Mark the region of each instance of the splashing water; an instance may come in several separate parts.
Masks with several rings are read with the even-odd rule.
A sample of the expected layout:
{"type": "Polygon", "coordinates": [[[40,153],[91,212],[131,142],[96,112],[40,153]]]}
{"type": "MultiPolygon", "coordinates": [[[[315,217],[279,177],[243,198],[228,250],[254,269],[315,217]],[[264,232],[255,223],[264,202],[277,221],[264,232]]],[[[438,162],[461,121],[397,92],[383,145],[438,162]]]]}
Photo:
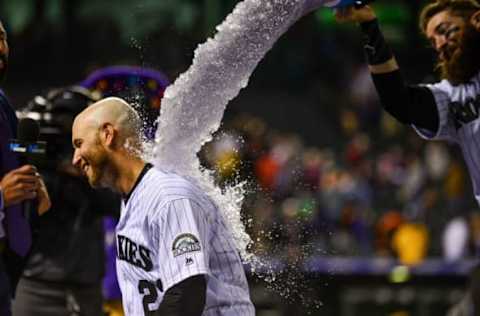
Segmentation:
{"type": "Polygon", "coordinates": [[[219,127],[226,107],[230,100],[236,97],[241,89],[246,87],[254,69],[280,36],[296,21],[308,12],[321,6],[326,0],[245,0],[237,5],[235,9],[217,29],[216,35],[197,48],[190,68],[176,80],[174,84],[167,88],[163,99],[153,151],[153,164],[161,169],[174,172],[193,179],[218,205],[231,229],[238,249],[244,261],[250,263],[253,270],[265,269],[274,271],[248,252],[248,247],[252,242],[241,220],[240,211],[244,197],[245,183],[241,183],[235,186],[228,187],[223,191],[215,185],[212,172],[201,167],[197,154],[205,143],[212,139],[212,135],[219,127]]]}

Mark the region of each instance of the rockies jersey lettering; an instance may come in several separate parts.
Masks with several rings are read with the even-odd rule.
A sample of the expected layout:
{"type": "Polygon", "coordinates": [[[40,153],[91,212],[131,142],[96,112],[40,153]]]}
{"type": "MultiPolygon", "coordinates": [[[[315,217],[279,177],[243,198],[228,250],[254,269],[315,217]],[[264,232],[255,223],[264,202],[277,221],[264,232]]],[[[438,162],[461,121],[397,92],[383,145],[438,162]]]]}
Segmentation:
{"type": "Polygon", "coordinates": [[[468,98],[463,102],[454,101],[449,104],[449,108],[452,114],[452,116],[455,122],[455,126],[457,130],[464,125],[472,122],[479,118],[480,96],[476,98],[468,98]]]}
{"type": "Polygon", "coordinates": [[[127,261],[129,263],[141,268],[146,271],[151,271],[153,266],[150,256],[150,250],[143,246],[137,244],[126,237],[121,235],[117,235],[117,255],[118,259],[127,261]]]}
{"type": "Polygon", "coordinates": [[[436,103],[439,115],[439,127],[437,131],[430,131],[413,126],[419,135],[426,139],[446,140],[458,144],[461,148],[472,181],[475,197],[480,204],[480,101],[480,72],[467,83],[456,86],[452,85],[446,80],[427,86],[433,93],[436,103]]]}
{"type": "Polygon", "coordinates": [[[152,167],[140,179],[127,200],[122,203],[121,217],[116,229],[118,250],[117,257],[117,272],[126,316],[155,315],[167,290],[186,279],[198,275],[205,275],[207,282],[206,304],[202,316],[225,315],[251,316],[256,314],[249,297],[249,291],[243,266],[230,231],[227,227],[220,211],[207,195],[189,181],[175,174],[167,173],[152,167]]]}

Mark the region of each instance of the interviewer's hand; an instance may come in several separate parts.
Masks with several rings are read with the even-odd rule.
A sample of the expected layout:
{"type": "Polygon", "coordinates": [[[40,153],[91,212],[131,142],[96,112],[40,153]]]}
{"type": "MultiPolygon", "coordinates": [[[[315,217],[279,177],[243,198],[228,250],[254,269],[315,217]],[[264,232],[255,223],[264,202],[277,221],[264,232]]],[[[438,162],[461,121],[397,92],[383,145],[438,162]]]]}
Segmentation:
{"type": "Polygon", "coordinates": [[[3,194],[4,202],[4,206],[7,207],[23,202],[25,200],[37,197],[37,192],[40,184],[38,180],[37,172],[35,167],[31,165],[25,165],[21,167],[13,170],[8,173],[1,179],[0,184],[3,194]]]}
{"type": "Polygon", "coordinates": [[[357,9],[353,6],[343,7],[345,8],[339,8],[335,11],[335,15],[337,22],[341,23],[352,22],[357,23],[361,23],[371,21],[375,19],[376,15],[374,11],[370,6],[367,5],[357,9]]]}

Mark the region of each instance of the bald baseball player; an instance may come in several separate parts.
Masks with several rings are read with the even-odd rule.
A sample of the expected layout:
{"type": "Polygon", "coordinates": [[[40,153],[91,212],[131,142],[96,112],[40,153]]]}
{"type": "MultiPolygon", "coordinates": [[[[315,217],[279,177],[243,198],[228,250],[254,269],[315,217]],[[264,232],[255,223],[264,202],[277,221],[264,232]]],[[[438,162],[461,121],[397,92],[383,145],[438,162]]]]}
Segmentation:
{"type": "Polygon", "coordinates": [[[142,160],[139,155],[141,146],[139,117],[130,105],[120,98],[106,98],[92,105],[77,116],[72,127],[72,139],[74,150],[73,164],[82,170],[93,188],[106,187],[123,194],[121,215],[117,228],[117,272],[126,315],[237,315],[247,316],[255,314],[249,295],[248,287],[243,267],[232,237],[219,210],[209,197],[191,182],[173,173],[167,173],[142,160]]]}

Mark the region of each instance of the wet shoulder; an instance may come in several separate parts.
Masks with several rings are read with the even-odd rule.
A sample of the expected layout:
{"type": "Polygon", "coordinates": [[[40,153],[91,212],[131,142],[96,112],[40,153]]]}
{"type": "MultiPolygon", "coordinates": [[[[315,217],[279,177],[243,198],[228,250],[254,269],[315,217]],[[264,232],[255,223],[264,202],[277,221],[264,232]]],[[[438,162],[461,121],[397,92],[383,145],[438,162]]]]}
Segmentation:
{"type": "Polygon", "coordinates": [[[157,205],[165,205],[172,201],[180,199],[189,199],[201,203],[208,203],[210,200],[206,194],[191,180],[174,173],[166,172],[156,168],[152,168],[145,176],[142,191],[150,197],[150,198],[155,200],[157,205]]]}

